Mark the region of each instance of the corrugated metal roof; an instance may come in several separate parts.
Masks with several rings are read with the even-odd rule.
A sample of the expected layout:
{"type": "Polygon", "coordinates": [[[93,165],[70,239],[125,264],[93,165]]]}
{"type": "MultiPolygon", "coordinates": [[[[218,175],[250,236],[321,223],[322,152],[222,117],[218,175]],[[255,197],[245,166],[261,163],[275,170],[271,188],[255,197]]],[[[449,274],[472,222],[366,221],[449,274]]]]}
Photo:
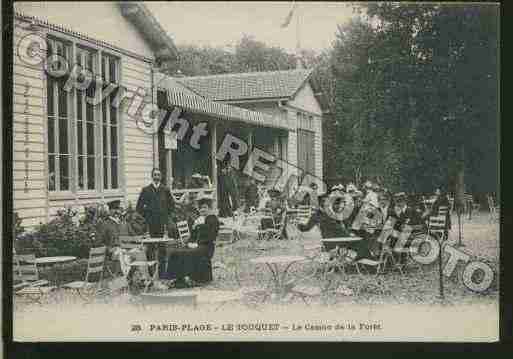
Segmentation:
{"type": "Polygon", "coordinates": [[[204,97],[213,101],[244,100],[256,99],[289,98],[293,97],[297,91],[309,77],[313,69],[298,69],[296,70],[227,74],[179,78],[177,81],[204,97]]]}

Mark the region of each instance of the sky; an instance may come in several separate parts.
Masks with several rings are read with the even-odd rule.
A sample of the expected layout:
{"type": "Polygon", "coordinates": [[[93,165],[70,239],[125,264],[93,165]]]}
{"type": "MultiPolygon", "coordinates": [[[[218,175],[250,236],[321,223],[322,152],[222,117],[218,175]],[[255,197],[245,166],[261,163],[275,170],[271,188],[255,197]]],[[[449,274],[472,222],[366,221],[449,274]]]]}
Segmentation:
{"type": "Polygon", "coordinates": [[[159,2],[144,2],[177,45],[186,44],[192,44],[202,46],[210,45],[215,47],[222,46],[228,49],[233,46],[246,34],[271,46],[279,46],[291,53],[295,52],[296,46],[296,16],[300,14],[300,28],[299,33],[301,48],[310,49],[317,51],[330,47],[335,38],[337,24],[345,24],[351,17],[355,16],[349,3],[335,2],[299,2],[290,25],[285,29],[280,28],[292,6],[292,2],[194,2],[179,1],[159,2]]]}

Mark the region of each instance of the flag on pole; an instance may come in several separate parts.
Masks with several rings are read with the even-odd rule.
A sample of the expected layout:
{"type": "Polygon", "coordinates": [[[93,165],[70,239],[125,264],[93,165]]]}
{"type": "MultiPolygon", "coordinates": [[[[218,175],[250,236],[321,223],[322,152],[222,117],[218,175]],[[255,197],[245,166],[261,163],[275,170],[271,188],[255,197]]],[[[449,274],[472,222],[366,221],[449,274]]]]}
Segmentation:
{"type": "Polygon", "coordinates": [[[285,20],[280,27],[283,28],[287,28],[290,23],[292,19],[296,6],[297,5],[295,1],[290,11],[285,19],[285,20]]]}

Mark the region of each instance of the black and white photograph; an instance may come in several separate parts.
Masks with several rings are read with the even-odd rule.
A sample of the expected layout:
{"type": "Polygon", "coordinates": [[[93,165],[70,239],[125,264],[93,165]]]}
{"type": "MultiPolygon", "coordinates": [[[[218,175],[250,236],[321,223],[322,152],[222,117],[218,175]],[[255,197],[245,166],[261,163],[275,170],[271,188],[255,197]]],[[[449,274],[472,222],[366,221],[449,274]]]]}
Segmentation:
{"type": "Polygon", "coordinates": [[[452,2],[165,1],[141,2],[30,1],[13,3],[12,14],[4,14],[3,30],[12,32],[12,52],[3,56],[13,74],[3,101],[11,101],[12,111],[4,118],[13,136],[2,141],[12,148],[12,158],[2,157],[12,175],[11,235],[1,241],[13,256],[3,262],[13,273],[3,297],[12,297],[12,336],[16,342],[189,342],[193,341],[402,342],[495,342],[499,340],[500,242],[499,91],[500,3],[452,2]]]}

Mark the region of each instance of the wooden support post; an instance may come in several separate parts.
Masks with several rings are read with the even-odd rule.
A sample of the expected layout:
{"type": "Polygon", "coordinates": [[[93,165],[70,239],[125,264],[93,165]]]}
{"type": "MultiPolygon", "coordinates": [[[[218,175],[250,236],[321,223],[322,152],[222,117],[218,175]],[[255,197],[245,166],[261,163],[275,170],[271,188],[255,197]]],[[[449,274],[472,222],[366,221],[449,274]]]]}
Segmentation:
{"type": "Polygon", "coordinates": [[[249,130],[247,144],[248,144],[248,168],[252,168],[252,164],[250,163],[249,162],[251,159],[251,154],[253,150],[254,142],[254,134],[252,129],[250,128],[249,130]]]}
{"type": "Polygon", "coordinates": [[[211,136],[210,140],[211,146],[211,150],[212,172],[212,181],[214,201],[213,206],[213,210],[218,214],[218,195],[217,190],[218,186],[217,185],[218,181],[217,166],[216,154],[217,148],[217,125],[214,119],[212,122],[211,136]]]}

